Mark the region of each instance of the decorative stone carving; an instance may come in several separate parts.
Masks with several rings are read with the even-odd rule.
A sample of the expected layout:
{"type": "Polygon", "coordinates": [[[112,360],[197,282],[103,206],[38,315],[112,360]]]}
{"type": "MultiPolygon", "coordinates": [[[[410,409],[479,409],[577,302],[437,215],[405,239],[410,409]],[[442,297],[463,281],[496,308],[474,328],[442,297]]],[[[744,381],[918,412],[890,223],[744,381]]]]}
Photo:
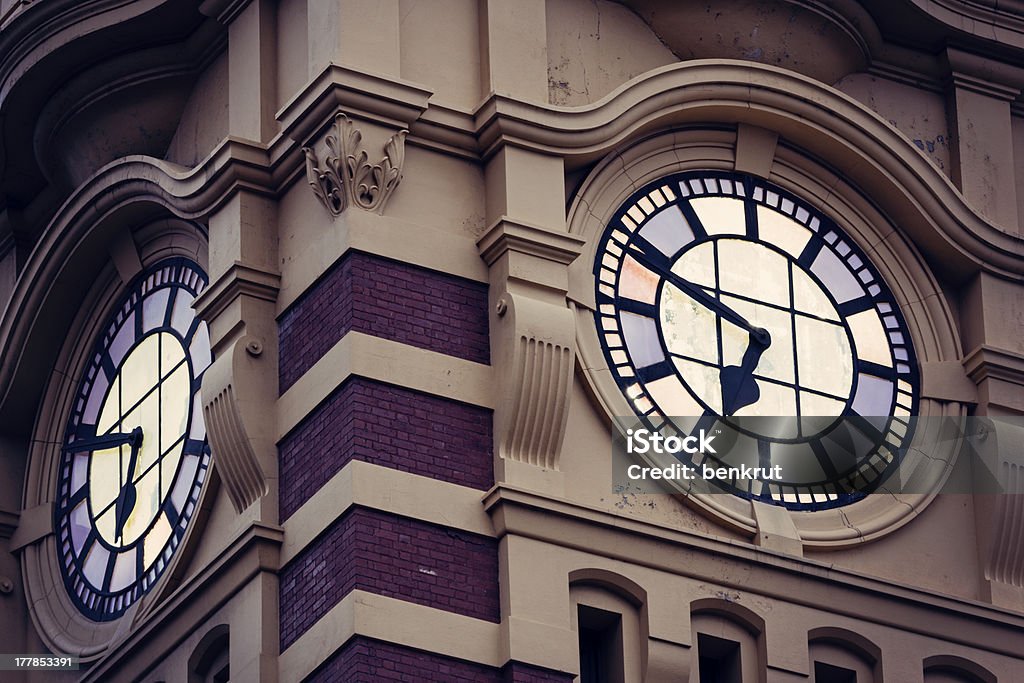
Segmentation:
{"type": "Polygon", "coordinates": [[[333,216],[338,216],[351,205],[380,214],[402,179],[402,167],[404,163],[404,141],[409,131],[402,130],[392,136],[384,146],[385,157],[376,164],[370,164],[368,152],[359,148],[362,136],[351,120],[343,112],[335,116],[334,133],[327,136],[326,143],[329,153],[324,158],[322,164],[313,148],[303,147],[306,160],[307,180],[316,196],[333,216]]]}
{"type": "MultiPolygon", "coordinates": [[[[236,512],[241,513],[258,501],[275,506],[272,485],[277,476],[276,463],[274,404],[277,393],[277,350],[273,308],[280,282],[279,276],[273,271],[237,264],[215,281],[198,299],[196,306],[200,316],[210,321],[215,360],[203,376],[203,411],[215,469],[236,512]]],[[[260,508],[268,520],[276,521],[276,513],[260,508]]]]}
{"type": "Polygon", "coordinates": [[[221,470],[221,478],[236,512],[241,512],[269,491],[268,484],[254,451],[246,436],[246,432],[239,405],[233,386],[229,382],[220,393],[205,403],[203,410],[208,427],[211,445],[217,456],[217,463],[221,470]]]}
{"type": "Polygon", "coordinates": [[[496,297],[492,322],[492,365],[502,368],[499,380],[501,400],[495,411],[495,444],[500,463],[518,462],[549,470],[558,470],[558,459],[565,433],[574,365],[575,317],[565,302],[567,279],[566,265],[574,260],[579,253],[582,240],[575,236],[519,222],[503,217],[477,241],[482,258],[500,278],[492,283],[492,295],[496,297]]]}

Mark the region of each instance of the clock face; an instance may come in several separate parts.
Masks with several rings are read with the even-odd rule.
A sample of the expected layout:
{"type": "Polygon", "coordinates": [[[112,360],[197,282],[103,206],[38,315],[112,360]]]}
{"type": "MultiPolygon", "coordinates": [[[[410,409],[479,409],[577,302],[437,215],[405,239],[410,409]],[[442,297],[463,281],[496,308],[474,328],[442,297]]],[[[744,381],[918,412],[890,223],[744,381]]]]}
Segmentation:
{"type": "Polygon", "coordinates": [[[167,567],[193,516],[210,459],[199,394],[203,373],[212,361],[207,325],[197,319],[191,305],[208,281],[198,265],[182,257],[158,262],[134,281],[105,324],[82,372],[62,444],[56,510],[59,562],[70,598],[84,615],[100,622],[118,617],[155,584],[167,567]]]}
{"type": "Polygon", "coordinates": [[[599,241],[594,267],[597,307],[595,319],[606,360],[629,405],[646,428],[676,434],[723,430],[717,454],[695,455],[692,464],[720,467],[780,465],[783,480],[735,479],[718,483],[734,494],[796,509],[821,509],[851,503],[877,487],[898,464],[913,435],[919,390],[918,368],[909,332],[892,294],[864,252],[829,219],[798,198],[758,178],[717,172],[690,172],[662,178],[638,191],[616,212],[599,241]]]}

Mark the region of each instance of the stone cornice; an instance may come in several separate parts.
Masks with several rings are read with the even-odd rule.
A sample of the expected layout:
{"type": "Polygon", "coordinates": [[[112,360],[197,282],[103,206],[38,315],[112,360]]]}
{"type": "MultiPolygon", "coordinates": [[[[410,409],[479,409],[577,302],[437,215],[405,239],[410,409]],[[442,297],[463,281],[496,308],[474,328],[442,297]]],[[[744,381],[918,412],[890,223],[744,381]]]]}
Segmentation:
{"type": "Polygon", "coordinates": [[[484,232],[477,243],[482,258],[489,267],[504,254],[511,251],[534,256],[566,265],[572,262],[579,255],[585,240],[576,235],[544,228],[502,216],[484,232]]]}
{"type": "Polygon", "coordinates": [[[580,162],[604,156],[624,143],[648,131],[709,121],[751,124],[778,131],[787,141],[827,159],[843,156],[852,181],[872,192],[892,215],[913,214],[915,221],[901,221],[913,238],[923,244],[933,243],[945,266],[964,277],[982,268],[1018,280],[1024,279],[1024,239],[995,226],[968,205],[962,194],[923,156],[906,136],[860,103],[828,86],[792,72],[755,63],[725,60],[696,60],[656,69],[621,86],[600,101],[583,107],[565,108],[523,102],[495,93],[475,111],[481,154],[487,159],[503,145],[514,145],[580,162]],[[887,172],[884,179],[871,170],[881,167],[887,172]],[[921,207],[935,207],[925,214],[921,207]]]}
{"type": "Polygon", "coordinates": [[[985,345],[980,345],[967,354],[962,362],[968,376],[974,383],[979,383],[987,379],[995,379],[1009,382],[1024,386],[1024,356],[1016,353],[985,345]]]}
{"type": "Polygon", "coordinates": [[[744,593],[756,593],[784,602],[816,607],[831,604],[835,613],[1014,657],[1024,644],[1012,642],[1024,632],[1024,616],[1013,611],[898,584],[841,569],[831,563],[786,555],[743,543],[701,535],[658,524],[643,521],[506,486],[497,486],[484,498],[484,505],[493,519],[499,538],[509,535],[524,536],[533,539],[671,573],[684,572],[691,577],[744,593]],[[700,576],[702,563],[684,560],[694,553],[712,555],[718,562],[702,564],[714,572],[700,576]],[[595,527],[602,529],[603,534],[594,534],[595,527]],[[726,565],[736,565],[736,571],[730,571],[726,565]]]}
{"type": "Polygon", "coordinates": [[[394,128],[408,128],[426,110],[431,91],[415,84],[356,70],[340,65],[330,64],[278,112],[277,117],[281,124],[282,134],[303,145],[319,130],[333,120],[335,114],[340,110],[352,116],[394,128]]]}
{"type": "Polygon", "coordinates": [[[239,296],[247,296],[275,303],[281,280],[280,274],[241,263],[236,261],[234,265],[207,288],[196,300],[194,304],[198,315],[205,320],[213,320],[239,296]]]}

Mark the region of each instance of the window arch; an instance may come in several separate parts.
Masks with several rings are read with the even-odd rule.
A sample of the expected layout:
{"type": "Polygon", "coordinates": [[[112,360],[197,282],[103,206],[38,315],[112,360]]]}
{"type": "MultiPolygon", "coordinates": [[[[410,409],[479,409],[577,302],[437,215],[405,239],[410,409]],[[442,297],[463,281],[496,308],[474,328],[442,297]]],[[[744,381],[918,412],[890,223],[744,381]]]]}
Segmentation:
{"type": "Polygon", "coordinates": [[[229,627],[224,623],[209,630],[198,643],[189,659],[188,667],[189,675],[189,683],[227,683],[230,679],[230,646],[229,627]]]}
{"type": "Polygon", "coordinates": [[[691,603],[691,630],[695,662],[701,683],[765,683],[767,674],[767,658],[764,636],[765,622],[759,615],[744,607],[728,601],[716,599],[702,599],[691,603]]]}
{"type": "Polygon", "coordinates": [[[597,569],[586,569],[570,573],[571,624],[578,636],[581,675],[577,680],[581,683],[623,683],[644,678],[646,670],[646,643],[647,639],[646,592],[639,585],[620,575],[597,569]]]}
{"type": "Polygon", "coordinates": [[[923,663],[924,671],[924,683],[997,683],[996,676],[980,665],[967,659],[951,655],[939,655],[926,658],[923,663]]]}
{"type": "Polygon", "coordinates": [[[872,683],[882,680],[881,671],[881,651],[875,644],[858,634],[838,628],[827,627],[812,630],[808,635],[810,666],[814,683],[872,683]]]}

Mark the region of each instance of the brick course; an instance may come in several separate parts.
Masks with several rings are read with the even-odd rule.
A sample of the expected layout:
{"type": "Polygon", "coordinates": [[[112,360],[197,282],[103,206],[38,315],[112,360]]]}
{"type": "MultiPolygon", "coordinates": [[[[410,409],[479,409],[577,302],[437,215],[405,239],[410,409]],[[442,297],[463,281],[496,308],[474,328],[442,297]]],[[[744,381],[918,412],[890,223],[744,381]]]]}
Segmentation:
{"type": "Polygon", "coordinates": [[[355,377],[346,383],[314,411],[279,444],[280,512],[282,521],[287,519],[350,460],[359,460],[483,490],[493,485],[492,430],[491,411],[397,387],[355,377]]]}
{"type": "Polygon", "coordinates": [[[355,331],[482,363],[489,363],[487,285],[359,252],[349,252],[279,318],[279,389],[282,394],[349,331],[355,331]]]}
{"type": "Polygon", "coordinates": [[[339,681],[350,683],[369,683],[379,681],[397,681],[423,683],[570,683],[573,679],[572,675],[546,670],[512,661],[503,670],[358,636],[344,645],[324,666],[306,680],[310,683],[333,683],[339,681]]]}
{"type": "Polygon", "coordinates": [[[285,649],[351,591],[358,589],[493,622],[500,621],[497,540],[383,512],[355,507],[344,515],[280,572],[281,650],[285,649]]]}

